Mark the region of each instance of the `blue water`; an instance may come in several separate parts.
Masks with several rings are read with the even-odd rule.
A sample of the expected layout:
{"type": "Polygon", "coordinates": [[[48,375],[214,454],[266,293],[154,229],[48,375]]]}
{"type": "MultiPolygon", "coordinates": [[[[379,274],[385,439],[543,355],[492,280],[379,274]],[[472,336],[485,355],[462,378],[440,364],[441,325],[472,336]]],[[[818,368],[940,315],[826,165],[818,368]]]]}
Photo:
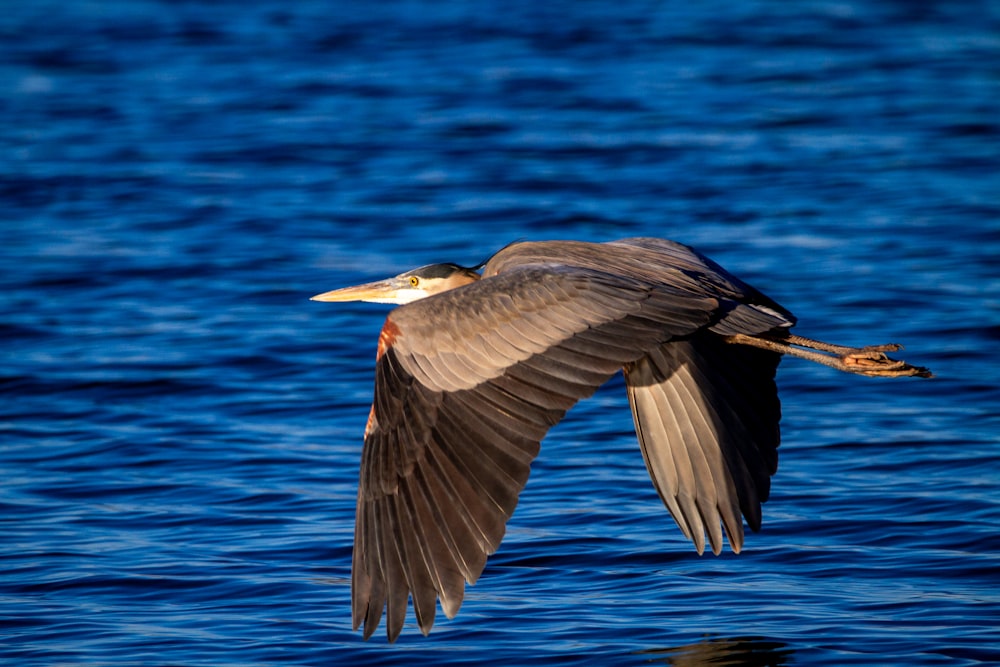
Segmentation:
{"type": "Polygon", "coordinates": [[[79,2],[4,3],[0,25],[0,662],[11,665],[652,664],[715,665],[968,665],[1000,663],[1000,8],[996,2],[508,2],[495,4],[414,2],[79,2]],[[443,259],[473,265],[512,239],[602,239],[660,235],[694,245],[796,313],[802,334],[855,345],[902,341],[906,360],[933,368],[934,380],[875,381],[788,359],[778,373],[783,407],[781,462],[760,534],[749,535],[742,555],[697,556],[674,525],[646,477],[620,378],[577,407],[546,441],[504,542],[454,620],[440,619],[428,639],[410,621],[396,645],[381,630],[367,643],[350,629],[349,574],[357,468],[383,306],[309,302],[310,295],[443,259]]]}

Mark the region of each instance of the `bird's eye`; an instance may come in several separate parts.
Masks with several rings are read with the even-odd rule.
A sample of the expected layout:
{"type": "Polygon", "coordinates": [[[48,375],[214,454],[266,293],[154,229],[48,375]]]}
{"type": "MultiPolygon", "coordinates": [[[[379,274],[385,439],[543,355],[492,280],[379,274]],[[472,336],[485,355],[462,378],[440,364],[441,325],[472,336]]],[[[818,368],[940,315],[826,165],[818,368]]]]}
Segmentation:
{"type": "Polygon", "coordinates": [[[409,284],[410,282],[411,287],[416,287],[418,286],[420,281],[419,278],[415,276],[411,276],[409,279],[409,284]]]}

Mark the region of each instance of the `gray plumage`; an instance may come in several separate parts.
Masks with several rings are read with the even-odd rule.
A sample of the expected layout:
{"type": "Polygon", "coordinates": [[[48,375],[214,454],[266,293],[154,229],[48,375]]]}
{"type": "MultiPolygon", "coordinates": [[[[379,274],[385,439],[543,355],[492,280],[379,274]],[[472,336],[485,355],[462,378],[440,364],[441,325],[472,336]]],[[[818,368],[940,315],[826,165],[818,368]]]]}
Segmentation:
{"type": "Polygon", "coordinates": [[[458,613],[466,583],[474,583],[499,545],[545,434],[576,403],[623,369],[637,435],[648,471],[663,502],[700,554],[707,543],[715,554],[721,551],[725,533],[734,552],[743,547],[743,519],[757,531],[777,461],[780,409],[774,377],[782,352],[836,365],[872,364],[874,371],[841,368],[870,375],[922,375],[927,371],[887,359],[878,348],[834,348],[842,354],[831,362],[825,345],[788,334],[796,319],[784,308],[688,247],[661,239],[627,239],[603,244],[568,242],[517,243],[504,248],[486,263],[481,276],[456,265],[435,265],[402,274],[392,280],[318,295],[319,301],[363,299],[406,303],[389,313],[380,338],[373,407],[365,435],[358,492],[352,577],[353,622],[369,638],[385,611],[389,640],[397,638],[411,597],[420,630],[430,632],[438,599],[448,618],[458,613]],[[431,295],[417,300],[402,293],[418,288],[431,295]],[[453,275],[455,283],[429,288],[453,275]]]}

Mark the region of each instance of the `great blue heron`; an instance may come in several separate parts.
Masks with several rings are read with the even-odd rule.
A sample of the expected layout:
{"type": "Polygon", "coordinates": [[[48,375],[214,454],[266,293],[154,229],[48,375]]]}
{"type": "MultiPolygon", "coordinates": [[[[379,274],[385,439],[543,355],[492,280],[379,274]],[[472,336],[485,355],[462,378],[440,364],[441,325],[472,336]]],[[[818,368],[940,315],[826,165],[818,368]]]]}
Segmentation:
{"type": "Polygon", "coordinates": [[[740,552],[744,538],[741,514],[756,532],[777,461],[780,409],[774,377],[782,353],[868,376],[930,376],[928,370],[886,357],[897,344],[852,348],[822,343],[789,333],[796,320],[789,311],[689,247],[662,239],[634,238],[605,243],[563,241],[514,243],[486,261],[482,272],[452,264],[431,264],[386,280],[322,293],[313,300],[404,304],[389,313],[378,340],[374,399],[364,436],[357,503],[352,570],[352,619],[367,640],[387,609],[387,637],[394,642],[403,625],[410,596],[420,630],[426,635],[433,624],[437,598],[448,618],[456,616],[467,583],[474,583],[499,545],[544,435],[574,405],[622,369],[639,442],[651,480],[685,536],[703,553],[706,533],[713,553],[721,552],[724,529],[733,552],[740,552]]]}

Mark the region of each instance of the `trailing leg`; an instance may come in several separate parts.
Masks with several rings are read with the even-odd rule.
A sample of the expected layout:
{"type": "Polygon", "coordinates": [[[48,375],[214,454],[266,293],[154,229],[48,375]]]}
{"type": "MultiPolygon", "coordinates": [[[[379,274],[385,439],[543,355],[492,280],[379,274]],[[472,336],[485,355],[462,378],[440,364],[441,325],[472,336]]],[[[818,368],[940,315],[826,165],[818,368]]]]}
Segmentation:
{"type": "Polygon", "coordinates": [[[766,334],[757,335],[735,334],[724,338],[727,342],[752,346],[813,361],[842,371],[874,377],[903,377],[907,376],[932,377],[932,373],[928,369],[890,358],[884,353],[902,350],[902,345],[890,344],[859,347],[840,346],[791,334],[784,335],[766,334]]]}

